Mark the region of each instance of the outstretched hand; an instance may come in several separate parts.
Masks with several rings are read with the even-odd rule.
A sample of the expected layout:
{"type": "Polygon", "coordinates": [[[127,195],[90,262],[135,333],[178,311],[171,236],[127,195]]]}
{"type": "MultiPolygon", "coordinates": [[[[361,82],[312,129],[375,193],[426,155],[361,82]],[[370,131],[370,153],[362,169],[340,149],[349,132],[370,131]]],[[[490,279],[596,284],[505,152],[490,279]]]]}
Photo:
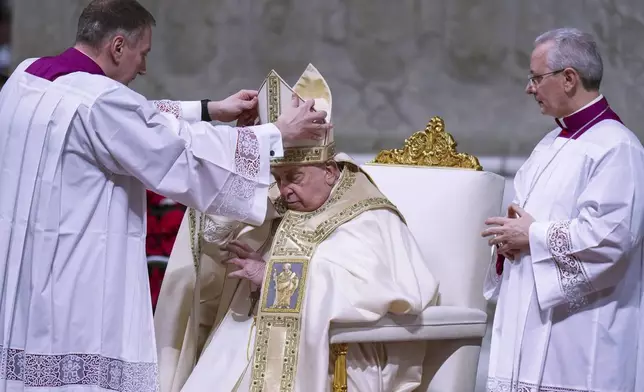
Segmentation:
{"type": "Polygon", "coordinates": [[[485,222],[486,225],[496,225],[487,229],[482,232],[482,237],[494,237],[489,239],[488,243],[498,247],[498,253],[513,261],[517,254],[523,251],[529,250],[529,230],[531,225],[535,220],[533,217],[520,207],[513,203],[508,207],[508,217],[496,217],[488,218],[485,222]]]}
{"type": "Polygon", "coordinates": [[[266,264],[259,253],[253,250],[249,245],[237,240],[233,240],[223,248],[236,256],[224,261],[228,264],[232,264],[238,266],[240,269],[229,274],[228,277],[233,278],[245,279],[250,281],[253,285],[258,287],[261,286],[264,277],[266,264]]]}
{"type": "Polygon", "coordinates": [[[258,105],[257,91],[253,90],[240,90],[240,91],[220,101],[212,101],[208,103],[208,109],[211,119],[223,122],[239,121],[238,126],[244,126],[253,125],[258,116],[257,103],[258,105]]]}
{"type": "Polygon", "coordinates": [[[331,123],[326,123],[325,119],[327,114],[325,111],[314,111],[314,100],[307,100],[304,104],[300,104],[300,99],[296,94],[292,94],[291,109],[285,111],[280,115],[275,124],[282,134],[283,141],[290,141],[306,139],[313,140],[319,140],[323,138],[326,132],[333,127],[331,123]]]}

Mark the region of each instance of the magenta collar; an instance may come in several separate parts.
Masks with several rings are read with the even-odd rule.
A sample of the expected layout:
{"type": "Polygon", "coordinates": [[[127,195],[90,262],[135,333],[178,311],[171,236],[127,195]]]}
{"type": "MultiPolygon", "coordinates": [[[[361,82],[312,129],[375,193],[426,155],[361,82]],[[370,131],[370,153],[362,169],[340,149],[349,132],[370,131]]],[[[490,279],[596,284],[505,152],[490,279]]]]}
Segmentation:
{"type": "Polygon", "coordinates": [[[74,48],[70,48],[56,56],[39,58],[26,69],[26,72],[33,75],[53,82],[59,77],[76,72],[84,72],[92,74],[101,75],[105,76],[105,74],[98,64],[89,57],[78,50],[74,48]]]}
{"type": "Polygon", "coordinates": [[[602,97],[600,100],[585,108],[573,114],[562,119],[555,119],[558,126],[562,128],[562,130],[558,136],[560,137],[577,139],[584,133],[594,125],[604,120],[614,120],[623,123],[619,117],[609,106],[606,98],[602,97]],[[578,130],[579,132],[575,135],[578,130]]]}

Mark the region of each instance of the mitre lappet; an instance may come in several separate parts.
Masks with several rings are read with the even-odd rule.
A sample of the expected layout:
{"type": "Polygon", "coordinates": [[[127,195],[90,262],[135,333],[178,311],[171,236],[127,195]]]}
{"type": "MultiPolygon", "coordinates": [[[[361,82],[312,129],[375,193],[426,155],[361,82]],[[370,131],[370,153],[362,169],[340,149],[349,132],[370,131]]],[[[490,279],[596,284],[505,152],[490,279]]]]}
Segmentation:
{"type": "MultiPolygon", "coordinates": [[[[292,106],[292,95],[296,94],[301,104],[310,99],[315,101],[314,110],[326,112],[326,123],[331,121],[332,97],[330,89],[322,74],[311,64],[309,64],[294,86],[290,87],[274,70],[269,73],[259,90],[258,99],[259,120],[261,124],[275,122],[281,113],[292,106]]],[[[284,157],[271,160],[271,167],[286,165],[323,163],[336,156],[333,129],[327,131],[320,140],[303,140],[284,142],[284,157]]]]}

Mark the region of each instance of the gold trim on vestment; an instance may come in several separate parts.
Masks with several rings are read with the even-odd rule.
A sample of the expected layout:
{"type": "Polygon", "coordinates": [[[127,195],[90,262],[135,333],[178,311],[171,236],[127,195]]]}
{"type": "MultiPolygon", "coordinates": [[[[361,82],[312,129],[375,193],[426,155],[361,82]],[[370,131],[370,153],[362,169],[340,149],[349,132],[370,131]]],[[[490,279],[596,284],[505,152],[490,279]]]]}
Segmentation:
{"type": "Polygon", "coordinates": [[[301,317],[307,309],[303,309],[309,273],[309,263],[318,245],[328,237],[335,229],[366,211],[376,209],[388,209],[400,215],[395,206],[379,192],[363,173],[353,171],[345,166],[338,182],[327,201],[318,210],[311,212],[286,211],[275,235],[263,283],[257,318],[257,327],[252,368],[251,392],[292,392],[295,386],[301,330],[301,317]]]}
{"type": "Polygon", "coordinates": [[[292,165],[303,164],[308,165],[318,163],[324,163],[333,158],[336,152],[335,143],[332,143],[326,146],[304,147],[288,147],[284,148],[284,157],[272,159],[270,164],[274,167],[277,166],[292,165]]]}
{"type": "Polygon", "coordinates": [[[269,111],[269,122],[274,123],[278,118],[280,114],[280,79],[275,73],[271,72],[268,77],[267,99],[269,111]]]}
{"type": "Polygon", "coordinates": [[[199,227],[197,227],[196,211],[191,208],[188,210],[189,218],[189,229],[191,241],[190,243],[193,260],[193,265],[195,269],[196,275],[198,277],[200,262],[202,251],[203,236],[205,225],[205,219],[202,217],[200,217],[199,222],[199,227]]]}
{"type": "MultiPolygon", "coordinates": [[[[205,228],[205,220],[203,215],[198,218],[195,210],[189,207],[188,213],[190,244],[193,261],[193,266],[195,274],[195,282],[193,290],[192,303],[188,328],[191,328],[198,345],[199,333],[199,324],[200,316],[199,298],[201,287],[200,275],[201,267],[201,258],[203,242],[203,235],[205,228]]],[[[200,354],[197,347],[194,353],[194,357],[191,358],[193,367],[197,363],[200,354]]]]}

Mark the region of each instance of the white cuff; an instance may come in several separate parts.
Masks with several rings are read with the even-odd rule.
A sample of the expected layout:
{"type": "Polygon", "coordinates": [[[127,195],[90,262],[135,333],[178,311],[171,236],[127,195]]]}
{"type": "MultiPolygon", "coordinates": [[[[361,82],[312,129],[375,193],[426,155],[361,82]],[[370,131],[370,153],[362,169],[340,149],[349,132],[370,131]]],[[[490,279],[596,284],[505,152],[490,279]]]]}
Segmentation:
{"type": "Polygon", "coordinates": [[[531,262],[535,284],[535,289],[537,297],[541,310],[546,310],[556,305],[560,302],[562,295],[560,287],[558,283],[557,267],[556,262],[550,253],[548,242],[548,232],[552,222],[533,222],[530,227],[529,232],[529,241],[531,262]]]}
{"type": "Polygon", "coordinates": [[[182,119],[190,123],[201,121],[202,115],[201,110],[201,101],[180,101],[182,119]]]}
{"type": "Polygon", "coordinates": [[[284,154],[284,150],[283,145],[281,132],[279,130],[273,123],[268,123],[270,124],[266,124],[250,127],[259,139],[267,141],[269,146],[269,151],[270,159],[283,158],[284,154]]]}
{"type": "Polygon", "coordinates": [[[254,195],[255,200],[253,204],[253,208],[249,213],[248,218],[243,222],[256,226],[260,226],[266,217],[268,202],[268,190],[271,182],[270,165],[272,158],[279,158],[283,157],[283,149],[280,130],[274,124],[270,123],[246,128],[253,132],[257,139],[259,149],[260,161],[259,174],[257,180],[259,183],[254,195]]]}
{"type": "Polygon", "coordinates": [[[552,257],[549,250],[547,238],[548,238],[548,232],[552,222],[547,221],[545,222],[534,222],[530,225],[528,234],[529,242],[529,246],[532,263],[539,263],[545,261],[549,261],[552,257]]]}

